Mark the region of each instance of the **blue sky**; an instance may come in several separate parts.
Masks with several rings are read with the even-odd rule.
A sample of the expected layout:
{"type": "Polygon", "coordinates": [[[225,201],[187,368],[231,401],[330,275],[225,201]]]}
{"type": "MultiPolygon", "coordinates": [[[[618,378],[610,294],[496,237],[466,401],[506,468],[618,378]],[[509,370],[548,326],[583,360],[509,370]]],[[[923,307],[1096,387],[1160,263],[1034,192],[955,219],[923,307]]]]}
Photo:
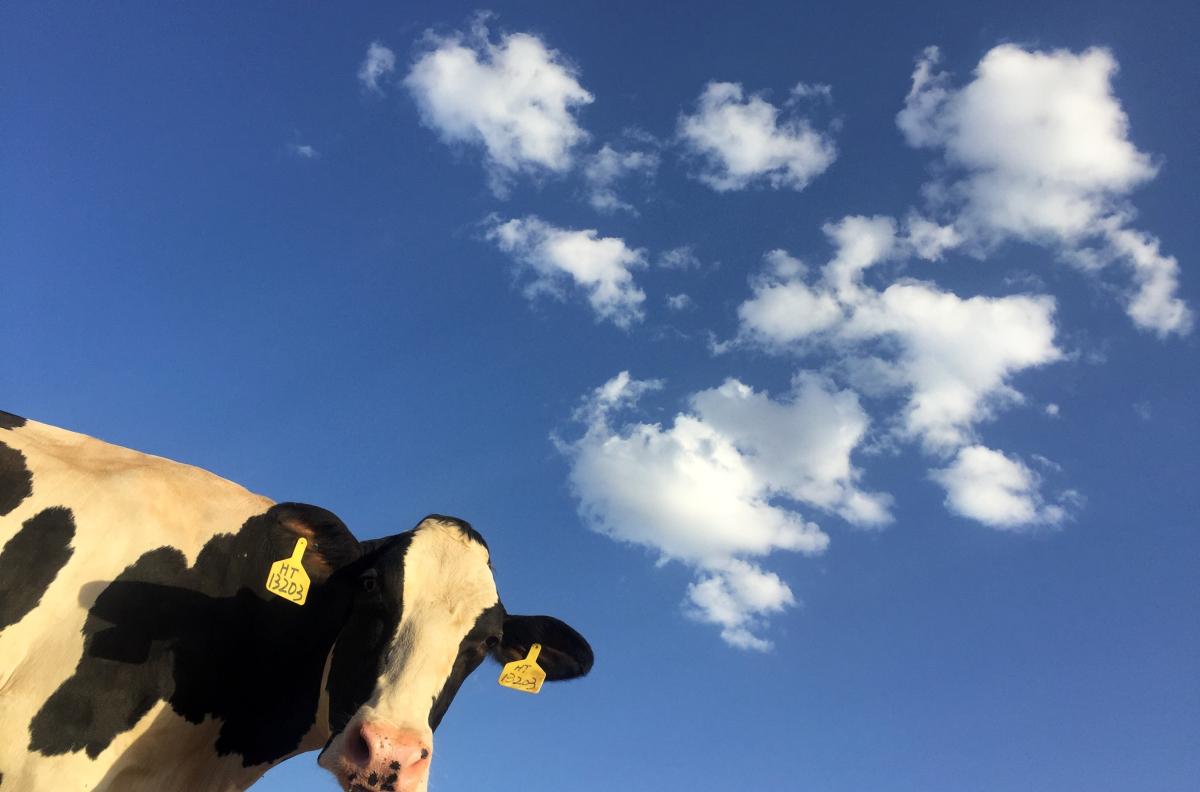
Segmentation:
{"type": "MultiPolygon", "coordinates": [[[[209,469],[271,497],[325,505],[365,538],[406,529],[430,511],[468,518],[490,539],[501,592],[510,610],[561,615],[593,641],[598,665],[590,678],[525,698],[499,688],[487,668],[467,682],[439,731],[433,789],[686,789],[1175,791],[1195,788],[1200,732],[1196,349],[1200,79],[1193,4],[842,4],[836,9],[777,4],[387,4],[318,8],[279,4],[109,7],[27,2],[0,9],[0,320],[4,409],[209,469]]],[[[331,789],[309,756],[272,771],[256,789],[331,789]]]]}

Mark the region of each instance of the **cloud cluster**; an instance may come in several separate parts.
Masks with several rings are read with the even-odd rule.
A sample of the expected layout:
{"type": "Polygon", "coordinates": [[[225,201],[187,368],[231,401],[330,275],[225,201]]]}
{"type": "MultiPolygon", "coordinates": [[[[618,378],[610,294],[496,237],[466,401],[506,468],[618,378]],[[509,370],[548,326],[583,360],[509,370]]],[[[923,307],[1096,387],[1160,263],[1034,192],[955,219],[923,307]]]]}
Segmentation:
{"type": "Polygon", "coordinates": [[[762,181],[773,187],[800,190],[830,166],[836,157],[836,147],[829,136],[816,130],[803,118],[793,113],[781,118],[781,110],[758,95],[746,96],[740,83],[710,82],[700,95],[695,113],[682,115],[678,122],[678,138],[701,163],[696,177],[713,189],[722,192],[743,189],[762,181]]]}
{"type": "MultiPolygon", "coordinates": [[[[738,343],[756,345],[778,352],[806,352],[819,346],[836,351],[840,370],[859,390],[878,395],[900,390],[906,397],[898,430],[900,437],[916,439],[930,452],[948,456],[975,442],[975,424],[990,417],[999,406],[1024,400],[1010,382],[1018,372],[1060,360],[1063,354],[1055,344],[1054,300],[1042,294],[963,298],[918,280],[900,280],[879,291],[865,284],[864,273],[878,262],[915,254],[925,241],[901,234],[893,218],[852,216],[824,227],[836,251],[817,279],[809,279],[804,265],[780,250],[767,254],[768,273],[753,284],[753,296],[739,307],[740,326],[738,343]]],[[[1009,488],[1012,499],[1025,499],[1026,511],[1011,511],[1006,527],[1018,525],[1050,521],[1036,508],[1035,480],[1027,478],[1025,488],[1009,488]]],[[[943,484],[984,480],[960,466],[935,478],[943,484]]],[[[987,511],[956,507],[957,513],[973,517],[987,511]]],[[[964,498],[951,496],[950,504],[964,504],[964,498]]],[[[984,523],[1002,524],[989,516],[984,523]]]]}
{"type": "Polygon", "coordinates": [[[435,131],[448,143],[482,146],[494,190],[502,195],[513,175],[520,173],[565,173],[575,164],[575,147],[589,137],[576,121],[575,112],[593,101],[593,96],[578,82],[576,71],[559,53],[547,47],[537,36],[524,33],[502,35],[494,42],[481,17],[467,34],[429,35],[425,47],[403,81],[416,101],[424,124],[435,131]]]}
{"type": "MultiPolygon", "coordinates": [[[[738,335],[713,350],[759,349],[790,356],[820,355],[824,373],[799,373],[784,394],[771,395],[735,379],[690,395],[666,423],[636,420],[638,402],[663,384],[621,373],[591,393],[575,416],[583,428],[574,440],[559,443],[570,462],[570,483],[583,517],[599,533],[649,549],[663,562],[682,562],[695,573],[683,604],[689,617],[716,626],[732,647],[768,650],[764,631],[771,617],[797,603],[787,583],[764,565],[777,552],[821,554],[830,540],[811,516],[837,517],[857,526],[884,526],[892,520],[890,495],[865,489],[854,458],[868,442],[871,421],[860,397],[889,410],[870,439],[871,448],[912,441],[932,458],[928,478],[944,489],[947,510],[998,530],[1019,531],[1063,523],[1079,502],[1071,490],[1047,497],[1041,475],[1020,458],[982,444],[979,428],[1000,410],[1025,401],[1016,384],[1023,373],[1065,358],[1056,342],[1055,301],[1038,281],[1006,296],[963,296],[880,265],[939,260],[954,250],[981,257],[1008,240],[1032,241],[1087,272],[1122,268],[1128,280],[1126,310],[1137,326],[1164,336],[1189,332],[1194,317],[1178,295],[1179,266],[1153,235],[1133,227],[1132,191],[1154,178],[1159,165],[1131,142],[1125,112],[1111,90],[1117,62],[1107,50],[1037,52],[1005,44],[988,52],[962,86],[940,68],[936,47],[921,54],[897,123],[908,145],[938,152],[938,176],[925,187],[926,205],[902,218],[849,216],[823,226],[834,253],[815,271],[783,249],[770,251],[738,310],[738,335]]],[[[404,80],[426,124],[450,144],[479,147],[497,196],[519,175],[574,174],[595,211],[638,213],[622,195],[637,180],[652,179],[667,151],[681,152],[696,179],[720,193],[762,186],[801,191],[838,157],[833,137],[800,112],[802,103],[832,101],[830,86],[799,84],[779,106],[733,82],[708,82],[693,106],[680,114],[670,142],[628,131],[620,143],[592,146],[577,117],[593,100],[571,63],[532,33],[491,35],[482,15],[467,32],[427,36],[404,80]]],[[[647,298],[633,274],[649,262],[646,252],[592,229],[563,228],[531,215],[487,220],[486,237],[515,261],[527,297],[583,295],[598,319],[627,329],[643,320],[647,298]]],[[[377,92],[396,67],[392,51],[373,42],[357,76],[368,91],[377,92]]],[[[692,246],[682,246],[659,254],[656,265],[680,273],[705,269],[692,246]]],[[[683,290],[661,296],[665,310],[679,313],[696,305],[683,290]]],[[[1045,473],[1054,464],[1033,454],[1045,473]]]]}
{"type": "Polygon", "coordinates": [[[908,390],[902,432],[921,441],[932,450],[947,450],[972,440],[972,425],[989,416],[992,406],[1022,398],[1007,382],[1017,371],[1059,360],[1063,354],[1054,344],[1053,299],[1046,296],[962,297],[917,280],[899,280],[881,291],[863,284],[863,274],[873,265],[911,250],[914,242],[898,237],[896,222],[892,218],[851,216],[823,228],[837,250],[814,283],[807,282],[804,267],[781,250],[767,254],[769,273],[754,283],[752,297],[739,307],[740,340],[777,351],[806,350],[819,343],[835,347],[856,385],[868,392],[879,393],[898,388],[908,390]]]}
{"type": "Polygon", "coordinates": [[[546,293],[562,300],[569,285],[583,290],[598,319],[612,322],[623,329],[643,319],[645,293],[635,285],[631,270],[646,265],[645,252],[627,246],[623,239],[612,237],[600,237],[595,229],[574,230],[556,227],[534,216],[503,221],[492,218],[486,236],[524,267],[531,276],[525,288],[526,296],[532,299],[546,293]]]}
{"type": "Polygon", "coordinates": [[[1079,54],[1066,51],[1032,52],[1007,44],[991,49],[978,64],[973,80],[959,89],[952,86],[949,74],[937,70],[938,49],[928,48],[917,62],[911,89],[896,120],[910,146],[940,149],[953,175],[934,188],[954,211],[956,232],[987,247],[1009,237],[1052,245],[1068,260],[1096,264],[1122,261],[1131,273],[1134,286],[1126,306],[1136,325],[1163,335],[1189,332],[1192,314],[1177,296],[1178,262],[1160,253],[1158,239],[1127,227],[1132,213],[1125,196],[1156,175],[1157,166],[1128,139],[1128,119],[1110,87],[1118,65],[1109,51],[1096,47],[1079,54]]]}
{"type": "Polygon", "coordinates": [[[780,579],[748,560],[781,550],[817,554],[827,547],[828,536],[798,512],[798,506],[809,506],[868,527],[890,522],[889,497],[859,488],[861,473],[850,459],[865,435],[870,421],[853,392],[836,390],[826,379],[808,373],[797,376],[788,395],[777,400],[732,378],[719,387],[695,393],[669,426],[645,423],[619,424],[614,417],[633,406],[642,395],[662,386],[657,381],[637,381],[624,371],[594,391],[577,415],[586,427],[582,436],[564,447],[571,460],[571,483],[583,515],[595,530],[617,539],[650,548],[664,561],[682,561],[697,570],[698,579],[688,592],[688,611],[697,618],[721,626],[724,639],[739,647],[764,649],[770,644],[755,634],[767,615],[794,603],[791,591],[780,579]]]}
{"type": "MultiPolygon", "coordinates": [[[[517,174],[564,174],[577,168],[590,206],[602,213],[637,210],[617,193],[617,183],[634,175],[649,177],[657,170],[664,143],[636,130],[633,136],[646,146],[619,148],[607,143],[588,155],[577,150],[590,137],[577,121],[577,112],[595,99],[580,83],[578,72],[562,55],[532,33],[511,33],[494,38],[486,26],[488,14],[479,15],[466,32],[427,33],[422,50],[403,82],[415,99],[423,122],[447,143],[481,146],[493,191],[503,198],[517,174]]],[[[836,159],[836,148],[830,135],[816,130],[797,108],[805,101],[831,101],[832,89],[827,85],[798,83],[781,109],[759,95],[746,95],[741,84],[715,81],[706,84],[693,113],[680,114],[674,141],[698,163],[697,178],[717,191],[739,190],[761,183],[800,191],[836,159]]],[[[380,81],[395,69],[395,54],[377,42],[372,43],[357,75],[367,90],[381,94],[380,81]]]]}

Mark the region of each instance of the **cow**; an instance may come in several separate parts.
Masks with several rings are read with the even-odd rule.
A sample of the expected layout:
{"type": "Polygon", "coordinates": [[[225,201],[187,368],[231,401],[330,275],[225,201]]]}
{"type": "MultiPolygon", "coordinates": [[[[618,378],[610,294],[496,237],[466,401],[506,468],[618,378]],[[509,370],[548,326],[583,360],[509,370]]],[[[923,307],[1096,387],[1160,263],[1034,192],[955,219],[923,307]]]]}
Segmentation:
{"type": "Polygon", "coordinates": [[[542,645],[537,661],[549,682],[582,677],[593,667],[593,650],[579,633],[557,618],[508,614],[497,593],[487,543],[465,520],[431,514],[407,532],[360,542],[334,513],[314,505],[273,502],[206,471],[0,412],[0,791],[87,790],[244,790],[275,764],[300,753],[320,750],[318,761],[346,792],[425,792],[435,732],[464,679],[488,657],[503,663],[526,658],[534,644],[542,645]],[[276,563],[297,556],[302,574],[279,586],[276,563]]]}

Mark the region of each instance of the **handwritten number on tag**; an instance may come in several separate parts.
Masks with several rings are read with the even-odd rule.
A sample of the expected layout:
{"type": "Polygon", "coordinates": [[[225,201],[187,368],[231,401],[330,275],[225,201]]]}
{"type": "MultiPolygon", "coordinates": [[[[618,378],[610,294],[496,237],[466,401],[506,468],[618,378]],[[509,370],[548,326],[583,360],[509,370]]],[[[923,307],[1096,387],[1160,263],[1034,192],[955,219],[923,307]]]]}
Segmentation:
{"type": "Polygon", "coordinates": [[[269,571],[266,583],[266,590],[298,605],[305,605],[310,584],[310,580],[302,565],[302,558],[307,545],[307,539],[298,538],[291,557],[274,562],[269,571]]]}
{"type": "Polygon", "coordinates": [[[541,644],[533,644],[527,657],[521,660],[513,661],[505,665],[498,681],[500,685],[525,692],[535,694],[539,692],[547,674],[536,662],[541,650],[541,644]]]}

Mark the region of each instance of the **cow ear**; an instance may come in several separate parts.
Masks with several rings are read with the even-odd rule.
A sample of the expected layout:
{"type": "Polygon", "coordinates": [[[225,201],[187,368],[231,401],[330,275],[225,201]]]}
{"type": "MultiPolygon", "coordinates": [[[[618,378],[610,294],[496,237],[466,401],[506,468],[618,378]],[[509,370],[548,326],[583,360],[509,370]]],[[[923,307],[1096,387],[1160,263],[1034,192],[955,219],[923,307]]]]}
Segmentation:
{"type": "Polygon", "coordinates": [[[542,648],[537,661],[546,673],[548,681],[566,680],[587,675],[593,664],[593,653],[589,644],[577,631],[558,619],[547,616],[530,616],[506,615],[503,628],[503,638],[493,651],[494,658],[502,663],[525,658],[532,644],[541,644],[542,648]]]}
{"type": "Polygon", "coordinates": [[[281,552],[280,558],[286,557],[293,549],[297,539],[302,537],[308,541],[304,555],[304,567],[314,582],[323,582],[336,570],[358,559],[361,554],[360,545],[348,528],[335,514],[319,507],[296,503],[281,503],[272,507],[267,514],[271,526],[273,549],[281,552]]]}

